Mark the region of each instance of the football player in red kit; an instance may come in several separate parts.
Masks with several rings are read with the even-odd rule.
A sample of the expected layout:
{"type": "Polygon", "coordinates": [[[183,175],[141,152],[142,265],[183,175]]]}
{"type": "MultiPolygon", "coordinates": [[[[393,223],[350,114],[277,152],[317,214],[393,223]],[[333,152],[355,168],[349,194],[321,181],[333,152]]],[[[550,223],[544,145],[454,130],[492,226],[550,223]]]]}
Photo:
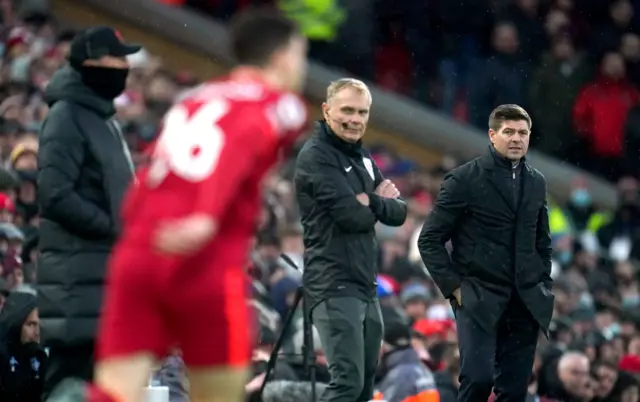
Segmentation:
{"type": "Polygon", "coordinates": [[[143,388],[154,365],[174,345],[180,347],[187,367],[191,402],[242,401],[251,353],[250,321],[245,295],[247,283],[243,269],[261,205],[261,180],[278,160],[283,150],[297,138],[307,120],[306,107],[301,99],[290,91],[299,91],[306,71],[307,42],[292,22],[276,14],[249,11],[232,23],[230,43],[239,65],[226,79],[205,83],[186,94],[167,114],[149,166],[140,173],[126,200],[123,210],[124,229],[112,255],[97,348],[94,394],[101,393],[118,402],[141,402],[144,398],[143,388]]]}

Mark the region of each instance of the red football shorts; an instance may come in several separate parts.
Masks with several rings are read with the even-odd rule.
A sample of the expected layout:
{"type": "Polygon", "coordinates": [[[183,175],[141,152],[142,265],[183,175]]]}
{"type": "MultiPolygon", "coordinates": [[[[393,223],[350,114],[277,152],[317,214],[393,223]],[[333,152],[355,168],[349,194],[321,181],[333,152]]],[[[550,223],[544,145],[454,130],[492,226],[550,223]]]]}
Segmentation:
{"type": "Polygon", "coordinates": [[[246,277],[241,267],[222,267],[204,264],[151,254],[149,250],[117,247],[110,260],[97,346],[97,360],[103,360],[115,357],[122,357],[142,352],[150,352],[163,359],[173,346],[181,349],[185,363],[191,367],[226,366],[245,366],[250,363],[252,340],[251,331],[252,323],[246,299],[247,287],[246,277]]]}

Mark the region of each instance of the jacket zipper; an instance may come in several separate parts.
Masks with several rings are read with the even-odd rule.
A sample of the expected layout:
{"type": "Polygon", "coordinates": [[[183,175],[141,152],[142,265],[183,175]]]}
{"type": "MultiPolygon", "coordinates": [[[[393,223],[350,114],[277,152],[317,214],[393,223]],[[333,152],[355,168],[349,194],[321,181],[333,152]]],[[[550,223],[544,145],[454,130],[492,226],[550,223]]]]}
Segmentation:
{"type": "Polygon", "coordinates": [[[132,157],[127,144],[117,122],[111,118],[107,124],[111,132],[115,137],[120,144],[124,155],[126,160],[127,160],[128,166],[133,176],[135,181],[138,181],[135,177],[135,168],[132,157]]]}

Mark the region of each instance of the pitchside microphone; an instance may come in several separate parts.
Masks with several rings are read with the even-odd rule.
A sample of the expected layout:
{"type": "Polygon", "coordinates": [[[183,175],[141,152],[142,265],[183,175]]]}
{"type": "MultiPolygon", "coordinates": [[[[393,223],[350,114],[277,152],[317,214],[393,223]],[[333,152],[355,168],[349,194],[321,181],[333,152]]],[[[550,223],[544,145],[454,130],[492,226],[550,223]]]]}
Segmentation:
{"type": "Polygon", "coordinates": [[[349,129],[349,124],[347,122],[343,122],[336,120],[334,120],[334,122],[340,125],[344,130],[349,129]]]}
{"type": "MultiPolygon", "coordinates": [[[[348,123],[346,122],[342,122],[335,119],[331,119],[334,123],[339,125],[344,129],[348,129],[349,127],[348,123]]],[[[326,121],[326,118],[325,119],[326,121]]]]}

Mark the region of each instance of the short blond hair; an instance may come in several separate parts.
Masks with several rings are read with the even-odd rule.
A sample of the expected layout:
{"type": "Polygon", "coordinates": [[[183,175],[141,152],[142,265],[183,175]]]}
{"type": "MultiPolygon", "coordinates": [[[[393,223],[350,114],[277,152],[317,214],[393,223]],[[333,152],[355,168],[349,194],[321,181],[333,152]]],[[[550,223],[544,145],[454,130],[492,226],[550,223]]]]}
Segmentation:
{"type": "Polygon", "coordinates": [[[360,93],[368,95],[371,100],[372,98],[370,91],[367,85],[363,81],[353,78],[342,78],[331,82],[327,88],[326,98],[327,102],[337,95],[336,94],[346,88],[350,88],[354,89],[360,93]]]}

